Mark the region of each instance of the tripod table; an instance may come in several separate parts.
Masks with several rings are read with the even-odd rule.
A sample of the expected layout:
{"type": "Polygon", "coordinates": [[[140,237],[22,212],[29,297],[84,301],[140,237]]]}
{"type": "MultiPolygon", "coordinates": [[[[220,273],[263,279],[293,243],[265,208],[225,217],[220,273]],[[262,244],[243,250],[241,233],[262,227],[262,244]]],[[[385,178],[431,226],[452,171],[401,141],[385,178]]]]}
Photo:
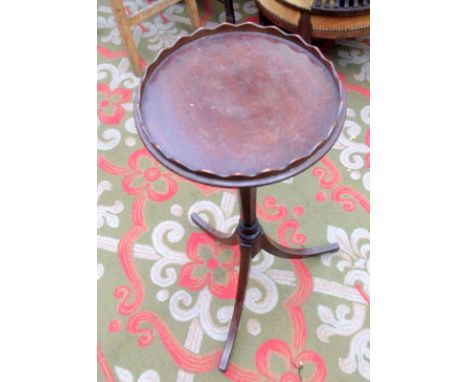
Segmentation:
{"type": "Polygon", "coordinates": [[[308,44],[299,36],[287,34],[276,28],[247,23],[238,25],[222,24],[212,29],[202,28],[190,35],[182,37],[171,47],[162,51],[153,63],[149,65],[139,86],[135,101],[135,121],[140,136],[149,152],[162,164],[176,173],[193,181],[213,186],[239,189],[240,221],[233,235],[220,232],[211,227],[197,214],[192,214],[191,219],[209,235],[224,244],[240,246],[240,268],[234,310],[223,354],[219,366],[222,371],[226,370],[238,329],[246,292],[251,259],[262,249],[278,257],[289,259],[300,259],[337,251],[340,247],[335,243],[309,249],[292,249],[279,245],[265,233],[256,216],[256,188],[287,179],[309,168],[328,152],[340,134],[345,119],[346,103],[343,89],[332,63],[325,58],[317,48],[308,44]]]}

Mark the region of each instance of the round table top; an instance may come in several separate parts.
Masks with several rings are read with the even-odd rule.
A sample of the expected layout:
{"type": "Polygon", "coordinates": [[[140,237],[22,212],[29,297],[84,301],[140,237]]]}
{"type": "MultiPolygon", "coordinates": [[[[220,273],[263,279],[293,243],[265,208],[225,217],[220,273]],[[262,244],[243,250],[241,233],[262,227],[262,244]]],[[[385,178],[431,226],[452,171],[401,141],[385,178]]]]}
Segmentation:
{"type": "Polygon", "coordinates": [[[308,45],[300,38],[285,34],[275,27],[262,27],[249,23],[237,25],[224,24],[214,29],[203,28],[191,35],[181,38],[173,47],[166,50],[148,68],[141,82],[136,101],[136,121],[139,132],[148,149],[165,165],[180,175],[205,184],[228,187],[257,186],[285,179],[313,164],[330,149],[342,128],[346,106],[343,91],[332,64],[323,57],[317,48],[308,45]]]}

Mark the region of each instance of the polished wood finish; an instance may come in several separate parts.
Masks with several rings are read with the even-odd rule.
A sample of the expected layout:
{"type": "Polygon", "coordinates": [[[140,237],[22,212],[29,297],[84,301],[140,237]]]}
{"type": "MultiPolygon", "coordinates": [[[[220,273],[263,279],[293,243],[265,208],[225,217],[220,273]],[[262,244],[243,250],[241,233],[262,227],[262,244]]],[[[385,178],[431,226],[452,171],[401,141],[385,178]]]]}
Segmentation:
{"type": "Polygon", "coordinates": [[[330,73],[317,63],[316,57],[298,45],[269,34],[245,32],[232,33],[226,32],[195,40],[162,61],[147,82],[144,95],[141,100],[141,112],[148,134],[153,138],[153,142],[166,157],[176,159],[185,167],[226,177],[237,176],[253,177],[264,172],[281,169],[311,153],[311,141],[317,145],[326,140],[331,132],[339,110],[339,93],[330,73]],[[265,144],[257,144],[260,139],[265,144]]]}
{"type": "MultiPolygon", "coordinates": [[[[140,57],[132,35],[131,27],[160,12],[180,1],[181,0],[159,0],[145,7],[133,15],[129,16],[126,13],[123,4],[123,0],[110,0],[110,5],[122,40],[126,48],[134,71],[137,76],[141,76],[143,72],[143,69],[140,57]]],[[[196,0],[185,0],[191,22],[194,28],[200,28],[200,22],[196,0]]]]}
{"type": "Polygon", "coordinates": [[[135,119],[138,132],[149,152],[165,166],[184,177],[213,186],[239,188],[240,219],[234,234],[223,233],[213,228],[195,212],[190,218],[210,236],[227,245],[239,245],[241,254],[238,284],[233,314],[224,350],[219,365],[220,370],[226,371],[239,327],[246,292],[251,259],[263,249],[278,257],[289,259],[301,259],[339,250],[337,243],[310,249],[289,249],[275,242],[265,233],[256,216],[256,187],[286,179],[310,167],[328,152],[340,134],[345,119],[346,103],[343,89],[332,63],[325,59],[318,49],[308,44],[297,35],[289,35],[274,27],[265,27],[247,23],[238,25],[224,24],[213,29],[203,28],[191,35],[179,39],[173,47],[162,51],[156,60],[148,68],[139,86],[135,100],[135,119]]]}
{"type": "Polygon", "coordinates": [[[239,191],[239,200],[241,204],[240,211],[241,215],[240,217],[241,221],[246,227],[250,227],[254,226],[257,220],[256,215],[256,189],[252,188],[241,188],[239,191]]]}
{"type": "Polygon", "coordinates": [[[183,37],[172,47],[163,51],[148,69],[137,93],[135,117],[143,139],[148,148],[164,165],[186,177],[199,182],[221,187],[243,187],[264,185],[288,178],[315,163],[334,144],[344,119],[346,110],[343,90],[332,64],[326,60],[317,48],[306,44],[298,36],[288,35],[276,28],[247,23],[242,25],[223,24],[211,30],[204,27],[192,35],[183,37]],[[229,54],[225,53],[229,45],[229,54]]]}

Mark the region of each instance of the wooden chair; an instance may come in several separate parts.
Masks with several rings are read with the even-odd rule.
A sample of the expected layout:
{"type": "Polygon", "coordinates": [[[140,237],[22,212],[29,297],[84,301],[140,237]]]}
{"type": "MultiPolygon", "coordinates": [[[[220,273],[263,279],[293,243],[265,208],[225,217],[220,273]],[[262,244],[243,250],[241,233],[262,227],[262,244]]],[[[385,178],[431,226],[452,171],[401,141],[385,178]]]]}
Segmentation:
{"type": "MultiPolygon", "coordinates": [[[[110,5],[122,39],[128,52],[130,61],[137,76],[141,76],[143,72],[142,64],[134,41],[132,36],[131,27],[154,15],[163,11],[181,0],[158,0],[142,9],[133,15],[127,16],[123,4],[123,0],[110,0],[110,5]]],[[[196,29],[200,27],[200,22],[196,0],[185,0],[192,26],[196,29]]]]}

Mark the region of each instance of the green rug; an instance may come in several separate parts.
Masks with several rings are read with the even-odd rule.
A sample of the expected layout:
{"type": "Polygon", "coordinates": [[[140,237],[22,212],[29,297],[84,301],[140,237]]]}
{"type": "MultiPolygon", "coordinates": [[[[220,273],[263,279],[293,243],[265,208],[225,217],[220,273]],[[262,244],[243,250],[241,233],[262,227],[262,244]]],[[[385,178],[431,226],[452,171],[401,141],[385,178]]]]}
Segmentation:
{"type": "MultiPolygon", "coordinates": [[[[229,368],[225,375],[218,371],[217,364],[226,338],[234,301],[235,283],[229,282],[229,288],[219,288],[237,274],[238,266],[211,269],[207,264],[214,255],[228,261],[234,254],[233,247],[219,247],[188,220],[193,211],[203,214],[218,230],[227,231],[234,229],[239,216],[235,192],[195,184],[176,176],[157,163],[145,150],[136,132],[133,116],[133,96],[139,81],[133,74],[108,4],[100,0],[98,7],[98,214],[97,218],[98,234],[98,319],[98,381],[144,382],[167,381],[362,381],[369,380],[369,130],[369,38],[324,43],[320,49],[333,61],[345,84],[348,98],[347,118],[342,135],[328,155],[312,168],[287,181],[258,189],[258,213],[265,230],[282,244],[299,247],[338,242],[341,248],[338,253],[304,261],[283,260],[262,252],[255,258],[239,332],[229,368]],[[199,267],[186,267],[198,258],[199,267]],[[187,271],[197,283],[187,282],[187,271]]],[[[172,45],[179,36],[189,33],[191,29],[184,3],[180,3],[134,27],[134,37],[144,61],[151,62],[160,49],[172,45]]],[[[223,6],[216,1],[199,1],[201,19],[212,27],[224,19],[223,6]]],[[[257,20],[256,8],[253,1],[235,2],[238,22],[257,20]]],[[[130,13],[148,4],[146,0],[124,2],[130,13]]]]}

